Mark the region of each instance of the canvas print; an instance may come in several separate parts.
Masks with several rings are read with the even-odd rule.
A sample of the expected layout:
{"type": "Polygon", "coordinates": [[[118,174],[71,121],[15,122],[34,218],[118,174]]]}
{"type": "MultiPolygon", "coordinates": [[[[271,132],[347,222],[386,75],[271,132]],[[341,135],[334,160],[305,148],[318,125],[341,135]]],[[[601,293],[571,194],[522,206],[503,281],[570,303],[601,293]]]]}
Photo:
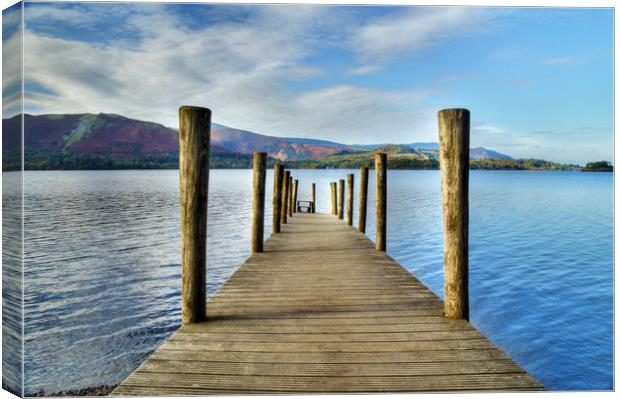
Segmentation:
{"type": "Polygon", "coordinates": [[[466,392],[613,391],[613,139],[614,8],[369,5],[22,1],[2,11],[2,387],[16,396],[177,396],[227,394],[308,394],[466,392]]]}

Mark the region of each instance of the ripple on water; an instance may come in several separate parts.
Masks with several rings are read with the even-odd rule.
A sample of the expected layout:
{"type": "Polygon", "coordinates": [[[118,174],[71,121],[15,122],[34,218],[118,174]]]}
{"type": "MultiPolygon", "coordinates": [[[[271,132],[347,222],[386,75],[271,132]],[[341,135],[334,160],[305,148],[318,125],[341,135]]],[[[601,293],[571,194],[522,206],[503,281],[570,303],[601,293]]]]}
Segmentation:
{"type": "MultiPolygon", "coordinates": [[[[180,325],[180,261],[178,171],[79,171],[71,172],[26,172],[26,247],[25,296],[26,394],[57,392],[119,383],[180,325]]],[[[470,283],[472,323],[550,389],[612,389],[612,179],[610,174],[503,172],[472,172],[470,180],[470,283]]],[[[443,269],[440,184],[438,171],[389,171],[388,252],[439,295],[443,296],[443,269]]],[[[210,173],[207,295],[211,296],[222,285],[249,254],[251,198],[251,170],[215,170],[210,173]]],[[[349,173],[341,170],[293,171],[300,180],[299,200],[309,199],[311,182],[317,183],[317,212],[329,212],[329,183],[349,173]]],[[[3,294],[5,315],[16,316],[4,327],[5,337],[18,337],[19,265],[8,261],[3,294]]],[[[7,189],[2,210],[8,216],[3,225],[4,259],[19,258],[11,252],[11,230],[16,220],[7,189]]],[[[374,189],[370,184],[367,235],[374,240],[374,189]]],[[[271,231],[271,190],[267,190],[265,232],[271,231]]],[[[18,369],[3,363],[11,378],[17,378],[18,369]]],[[[18,175],[5,172],[4,182],[18,175]]],[[[12,350],[8,342],[5,338],[3,349],[12,350]]],[[[357,200],[353,220],[357,224],[357,200]]],[[[271,184],[271,170],[266,179],[271,184]]]]}

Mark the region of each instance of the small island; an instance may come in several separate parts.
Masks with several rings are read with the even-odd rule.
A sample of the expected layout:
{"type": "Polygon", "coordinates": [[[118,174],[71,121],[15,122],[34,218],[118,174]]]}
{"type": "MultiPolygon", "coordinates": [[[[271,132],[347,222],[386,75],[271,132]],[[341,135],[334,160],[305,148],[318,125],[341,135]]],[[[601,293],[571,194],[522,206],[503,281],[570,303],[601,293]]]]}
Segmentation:
{"type": "Polygon", "coordinates": [[[588,162],[584,168],[582,168],[582,171],[587,172],[613,172],[613,166],[610,162],[606,161],[599,161],[595,162],[588,162]]]}

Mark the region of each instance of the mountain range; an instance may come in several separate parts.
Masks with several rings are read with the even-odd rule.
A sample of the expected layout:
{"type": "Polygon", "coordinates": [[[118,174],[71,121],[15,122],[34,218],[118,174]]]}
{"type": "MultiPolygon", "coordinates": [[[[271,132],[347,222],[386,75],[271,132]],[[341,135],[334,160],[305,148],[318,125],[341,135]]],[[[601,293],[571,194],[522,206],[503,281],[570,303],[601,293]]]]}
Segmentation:
{"type": "MultiPolygon", "coordinates": [[[[98,114],[68,114],[24,115],[25,133],[24,141],[26,150],[76,154],[117,159],[131,159],[139,157],[151,157],[178,152],[178,131],[156,123],[128,118],[120,115],[102,113],[98,114]]],[[[293,161],[319,159],[330,155],[363,153],[390,146],[386,144],[364,145],[347,145],[325,140],[308,138],[274,137],[213,123],[211,134],[211,150],[213,154],[251,154],[257,151],[267,152],[270,157],[284,161],[293,161]]],[[[20,132],[20,115],[3,120],[3,152],[19,149],[21,142],[20,134],[10,134],[10,132],[20,132]]],[[[437,158],[438,143],[411,143],[397,146],[402,150],[408,148],[415,151],[404,150],[404,152],[418,153],[423,158],[437,158]]],[[[473,160],[492,158],[513,159],[508,155],[479,147],[471,149],[470,156],[473,160]]]]}

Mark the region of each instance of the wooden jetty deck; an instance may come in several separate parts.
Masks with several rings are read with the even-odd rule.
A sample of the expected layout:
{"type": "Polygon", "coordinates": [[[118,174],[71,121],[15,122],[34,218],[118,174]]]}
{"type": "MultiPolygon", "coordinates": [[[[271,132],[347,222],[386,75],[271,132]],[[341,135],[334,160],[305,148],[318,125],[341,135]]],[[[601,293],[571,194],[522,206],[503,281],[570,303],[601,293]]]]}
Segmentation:
{"type": "Polygon", "coordinates": [[[265,241],[264,252],[253,254],[207,303],[208,321],[184,325],[162,345],[114,391],[111,395],[203,395],[215,393],[310,393],[472,391],[536,391],[545,388],[466,321],[444,318],[444,302],[384,252],[375,250],[373,242],[332,215],[298,213],[282,226],[282,231],[265,241]]]}

